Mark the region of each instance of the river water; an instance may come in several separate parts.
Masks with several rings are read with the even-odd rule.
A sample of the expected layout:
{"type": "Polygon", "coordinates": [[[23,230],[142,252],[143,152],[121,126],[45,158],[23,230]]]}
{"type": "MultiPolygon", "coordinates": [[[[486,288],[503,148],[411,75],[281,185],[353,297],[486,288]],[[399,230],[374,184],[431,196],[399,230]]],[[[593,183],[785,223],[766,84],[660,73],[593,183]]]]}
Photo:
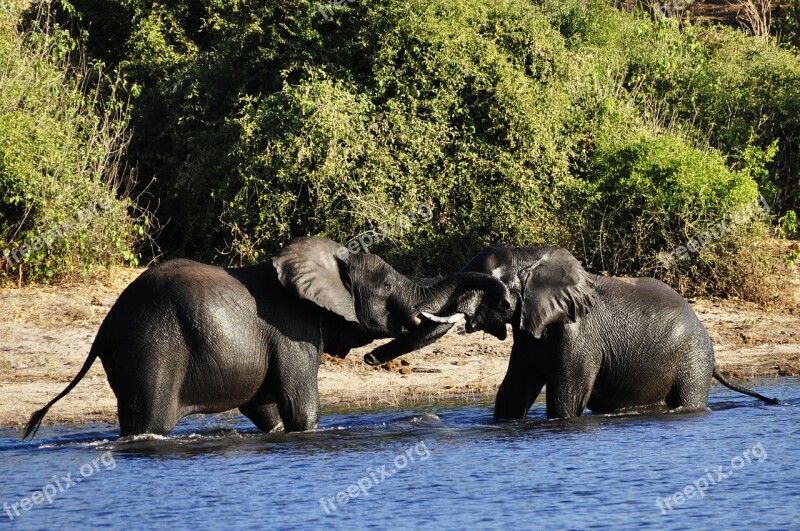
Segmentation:
{"type": "Polygon", "coordinates": [[[33,442],[19,440],[19,430],[0,430],[0,526],[22,529],[109,527],[117,529],[223,528],[304,529],[327,527],[340,529],[377,528],[455,529],[530,528],[562,529],[651,527],[661,529],[800,529],[800,378],[783,378],[748,382],[750,386],[786,402],[772,407],[719,386],[712,387],[709,412],[690,414],[648,413],[612,416],[588,416],[568,421],[546,421],[543,402],[535,404],[528,421],[496,424],[491,421],[491,402],[324,414],[319,431],[288,435],[262,435],[243,417],[184,418],[170,437],[117,441],[115,425],[97,424],[81,427],[43,427],[33,442]]]}

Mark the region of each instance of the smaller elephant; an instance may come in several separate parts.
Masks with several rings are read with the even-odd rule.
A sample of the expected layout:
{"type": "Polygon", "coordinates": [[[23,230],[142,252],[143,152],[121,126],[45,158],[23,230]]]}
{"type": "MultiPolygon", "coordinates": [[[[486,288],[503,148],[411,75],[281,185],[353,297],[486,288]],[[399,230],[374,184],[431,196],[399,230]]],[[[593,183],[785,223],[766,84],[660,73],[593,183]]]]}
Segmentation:
{"type": "Polygon", "coordinates": [[[121,436],[149,433],[168,434],[182,416],[197,413],[214,413],[236,408],[263,431],[300,431],[316,428],[319,416],[318,368],[323,351],[339,357],[378,338],[401,337],[422,323],[418,314],[451,310],[463,294],[474,290],[491,292],[502,308],[510,305],[510,296],[502,281],[482,273],[458,273],[431,286],[422,286],[401,275],[376,255],[355,254],[325,238],[296,238],[264,263],[244,268],[222,268],[185,260],[169,260],[146,271],[126,288],[110,310],[100,328],[82,369],[64,390],[30,418],[23,437],[33,436],[49,408],[73,389],[99,356],[117,400],[121,436]]]}
{"type": "MultiPolygon", "coordinates": [[[[650,278],[615,278],[589,274],[567,250],[553,247],[491,247],[480,252],[461,271],[489,273],[505,283],[512,295],[512,305],[504,311],[484,304],[480,293],[465,294],[458,305],[466,316],[466,332],[485,331],[503,340],[506,336],[506,324],[511,323],[514,341],[507,373],[497,393],[494,419],[523,419],[545,384],[547,418],[567,418],[581,415],[585,408],[601,413],[648,406],[665,406],[685,412],[707,408],[709,386],[712,376],[729,388],[772,404],[779,402],[727,381],[716,367],[712,343],[706,330],[687,301],[663,282],[650,278]]],[[[381,363],[409,351],[404,346],[411,345],[417,348],[444,334],[452,325],[446,318],[432,316],[439,323],[437,329],[424,331],[424,342],[408,336],[377,348],[365,358],[368,363],[381,363]]]]}

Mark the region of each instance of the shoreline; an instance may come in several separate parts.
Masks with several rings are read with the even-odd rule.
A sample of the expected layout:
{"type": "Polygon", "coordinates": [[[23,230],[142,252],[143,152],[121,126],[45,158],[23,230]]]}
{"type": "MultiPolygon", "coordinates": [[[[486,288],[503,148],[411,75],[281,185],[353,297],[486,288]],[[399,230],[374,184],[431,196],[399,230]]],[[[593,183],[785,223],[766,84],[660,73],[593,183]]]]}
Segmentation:
{"type": "MultiPolygon", "coordinates": [[[[125,269],[113,272],[114,281],[67,286],[0,289],[4,303],[0,321],[0,428],[22,428],[31,415],[64,389],[82,366],[99,325],[121,291],[140,273],[142,269],[125,269]]],[[[457,326],[436,343],[381,367],[370,367],[363,362],[363,355],[382,342],[353,350],[345,360],[324,355],[318,378],[323,411],[440,403],[444,401],[462,402],[492,399],[505,374],[512,343],[510,338],[502,342],[485,333],[464,334],[462,326],[457,326]]],[[[766,310],[754,304],[735,300],[698,299],[690,301],[714,342],[717,362],[724,376],[737,380],[800,375],[800,308],[766,310]]],[[[116,400],[106,380],[101,363],[96,361],[89,373],[72,392],[56,404],[45,419],[44,424],[82,425],[97,422],[117,423],[116,400]]]]}

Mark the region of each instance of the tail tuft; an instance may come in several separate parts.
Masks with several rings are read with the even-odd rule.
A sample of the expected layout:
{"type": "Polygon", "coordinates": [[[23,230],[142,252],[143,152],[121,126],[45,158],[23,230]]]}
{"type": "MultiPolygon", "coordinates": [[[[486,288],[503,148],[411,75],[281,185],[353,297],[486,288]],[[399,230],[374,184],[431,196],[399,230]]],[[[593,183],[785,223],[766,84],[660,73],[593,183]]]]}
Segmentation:
{"type": "Polygon", "coordinates": [[[27,424],[25,431],[22,437],[23,440],[34,437],[40,426],[44,418],[48,411],[50,406],[48,405],[32,414],[30,419],[27,424]]]}

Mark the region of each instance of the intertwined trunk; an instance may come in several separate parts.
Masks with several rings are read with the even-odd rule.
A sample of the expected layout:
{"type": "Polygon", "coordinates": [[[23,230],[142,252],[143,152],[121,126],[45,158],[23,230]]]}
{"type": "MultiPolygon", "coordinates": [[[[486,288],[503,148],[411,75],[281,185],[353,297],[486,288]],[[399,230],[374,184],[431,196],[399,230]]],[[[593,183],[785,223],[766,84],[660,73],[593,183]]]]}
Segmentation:
{"type": "Polygon", "coordinates": [[[439,315],[454,311],[460,298],[465,294],[471,291],[484,291],[499,303],[503,301],[510,302],[510,295],[504,283],[492,276],[484,273],[468,272],[460,272],[452,275],[434,285],[416,288],[416,300],[413,305],[420,310],[439,315]]]}
{"type": "MultiPolygon", "coordinates": [[[[459,303],[467,293],[474,291],[485,292],[501,306],[510,304],[510,294],[504,283],[492,276],[485,273],[465,272],[454,274],[432,286],[416,288],[416,300],[413,305],[419,311],[444,317],[462,311],[459,307],[459,303]]],[[[455,323],[443,323],[426,320],[417,325],[412,331],[374,350],[365,356],[365,361],[372,365],[380,364],[428,345],[441,338],[455,323]]]]}

